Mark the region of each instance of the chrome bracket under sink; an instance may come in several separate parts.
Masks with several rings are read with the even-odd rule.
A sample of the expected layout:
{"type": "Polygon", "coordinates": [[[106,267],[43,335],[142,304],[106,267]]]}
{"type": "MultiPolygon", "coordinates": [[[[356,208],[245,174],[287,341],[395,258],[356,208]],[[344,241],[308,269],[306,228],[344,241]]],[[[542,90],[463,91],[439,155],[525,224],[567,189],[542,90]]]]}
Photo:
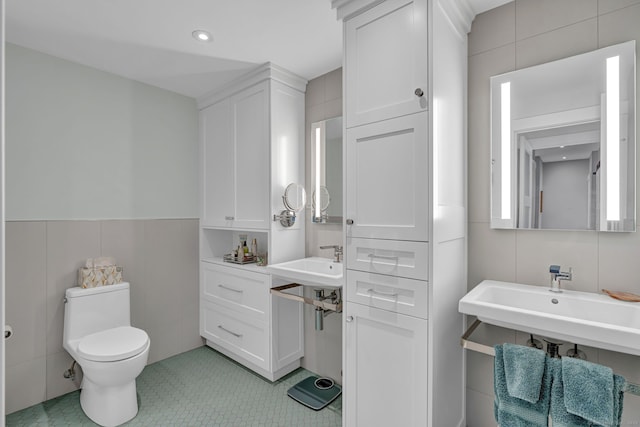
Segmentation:
{"type": "Polygon", "coordinates": [[[328,303],[327,299],[322,300],[310,298],[303,296],[293,294],[283,291],[303,286],[305,285],[295,283],[291,283],[289,284],[283,285],[271,288],[270,291],[273,295],[284,298],[312,305],[320,308],[323,310],[331,311],[339,313],[342,312],[342,300],[339,296],[336,301],[332,299],[328,303]]]}

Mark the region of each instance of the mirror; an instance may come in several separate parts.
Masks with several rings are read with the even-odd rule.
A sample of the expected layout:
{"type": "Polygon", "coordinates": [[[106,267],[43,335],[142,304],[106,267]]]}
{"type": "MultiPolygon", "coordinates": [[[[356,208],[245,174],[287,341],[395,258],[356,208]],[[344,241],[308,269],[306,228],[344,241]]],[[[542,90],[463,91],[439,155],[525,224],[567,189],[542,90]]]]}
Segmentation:
{"type": "Polygon", "coordinates": [[[274,214],[273,221],[280,221],[280,224],[284,227],[290,227],[295,224],[296,214],[304,208],[306,203],[306,190],[301,184],[291,183],[286,187],[282,197],[285,208],[278,216],[274,214]]]}
{"type": "Polygon", "coordinates": [[[311,144],[312,154],[311,158],[312,166],[312,222],[317,223],[342,223],[342,166],[343,151],[342,146],[342,116],[314,123],[311,127],[311,144]]]}
{"type": "Polygon", "coordinates": [[[621,231],[635,231],[635,40],[584,54],[492,77],[491,86],[491,228],[621,231]]]}

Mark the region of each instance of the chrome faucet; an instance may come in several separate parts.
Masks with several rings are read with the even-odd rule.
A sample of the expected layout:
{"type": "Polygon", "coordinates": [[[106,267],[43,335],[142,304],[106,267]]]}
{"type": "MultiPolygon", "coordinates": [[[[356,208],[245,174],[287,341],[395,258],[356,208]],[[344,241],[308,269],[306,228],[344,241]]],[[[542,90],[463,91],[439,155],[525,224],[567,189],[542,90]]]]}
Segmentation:
{"type": "Polygon", "coordinates": [[[341,257],[343,254],[343,247],[339,245],[327,245],[325,246],[321,246],[318,248],[323,249],[334,249],[334,262],[338,262],[337,263],[341,262],[341,257]]]}
{"type": "Polygon", "coordinates": [[[562,272],[560,265],[551,265],[549,269],[551,276],[551,282],[549,291],[557,293],[562,293],[561,286],[561,280],[565,280],[572,281],[572,268],[569,268],[569,272],[562,272]]]}

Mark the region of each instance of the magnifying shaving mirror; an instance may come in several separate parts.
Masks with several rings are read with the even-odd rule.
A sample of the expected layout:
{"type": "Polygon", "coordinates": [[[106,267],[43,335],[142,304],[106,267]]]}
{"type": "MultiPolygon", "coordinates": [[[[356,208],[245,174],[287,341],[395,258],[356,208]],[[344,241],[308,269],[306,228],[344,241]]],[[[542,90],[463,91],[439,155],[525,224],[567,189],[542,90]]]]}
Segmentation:
{"type": "Polygon", "coordinates": [[[291,183],[286,187],[282,197],[285,210],[281,211],[280,215],[274,215],[273,220],[276,221],[280,221],[280,224],[285,227],[292,227],[295,223],[296,217],[296,213],[300,212],[306,206],[306,192],[303,185],[295,183],[291,183]]]}

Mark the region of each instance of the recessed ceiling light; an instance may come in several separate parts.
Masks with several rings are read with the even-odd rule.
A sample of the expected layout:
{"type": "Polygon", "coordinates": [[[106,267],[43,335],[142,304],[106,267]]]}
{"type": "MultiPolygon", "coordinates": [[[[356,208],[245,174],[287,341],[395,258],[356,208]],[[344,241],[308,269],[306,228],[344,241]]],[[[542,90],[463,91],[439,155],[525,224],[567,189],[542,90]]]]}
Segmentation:
{"type": "Polygon", "coordinates": [[[563,156],[562,159],[565,160],[568,158],[565,156],[563,156]]]}
{"type": "Polygon", "coordinates": [[[196,40],[204,42],[209,42],[213,40],[211,33],[205,30],[196,30],[192,32],[192,35],[196,40]]]}

